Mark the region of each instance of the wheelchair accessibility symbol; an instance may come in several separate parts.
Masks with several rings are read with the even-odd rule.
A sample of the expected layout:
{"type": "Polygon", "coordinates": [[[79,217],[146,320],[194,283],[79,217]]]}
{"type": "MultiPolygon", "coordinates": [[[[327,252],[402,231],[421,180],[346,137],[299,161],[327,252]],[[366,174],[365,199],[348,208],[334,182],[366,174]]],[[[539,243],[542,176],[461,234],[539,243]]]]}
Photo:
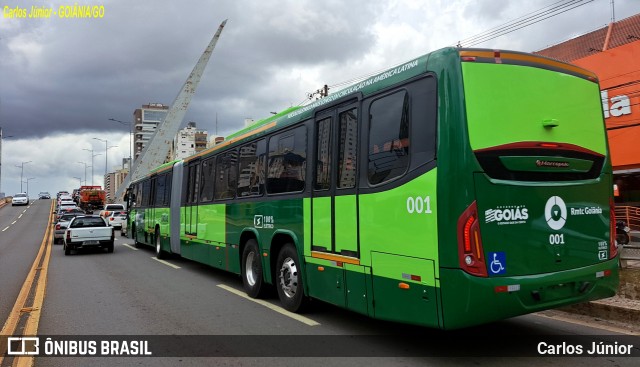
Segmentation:
{"type": "Polygon", "coordinates": [[[492,260],[488,266],[489,270],[492,275],[497,275],[502,274],[506,272],[506,257],[505,252],[489,252],[489,259],[492,260]]]}

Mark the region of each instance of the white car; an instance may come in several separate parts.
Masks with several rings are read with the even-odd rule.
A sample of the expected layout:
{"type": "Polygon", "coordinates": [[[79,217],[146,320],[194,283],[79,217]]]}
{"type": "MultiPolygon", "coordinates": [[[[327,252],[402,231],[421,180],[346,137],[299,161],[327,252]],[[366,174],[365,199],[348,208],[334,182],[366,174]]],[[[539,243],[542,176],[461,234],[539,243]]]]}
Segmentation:
{"type": "Polygon", "coordinates": [[[122,223],[126,221],[126,216],[127,216],[126,212],[116,211],[110,212],[110,215],[106,218],[108,225],[118,229],[122,229],[122,223]]]}
{"type": "Polygon", "coordinates": [[[123,204],[108,204],[106,205],[105,205],[104,209],[100,211],[99,216],[105,218],[106,218],[114,211],[125,211],[125,208],[123,204]]]}
{"type": "Polygon", "coordinates": [[[58,209],[69,209],[77,207],[76,203],[74,201],[70,201],[64,200],[60,202],[58,206],[58,209]]]}
{"type": "Polygon", "coordinates": [[[64,201],[69,201],[73,202],[73,198],[69,195],[61,195],[58,199],[58,204],[59,204],[64,201]]]}
{"type": "Polygon", "coordinates": [[[26,193],[18,193],[14,195],[12,199],[12,206],[19,205],[28,205],[29,203],[29,198],[26,193]]]}

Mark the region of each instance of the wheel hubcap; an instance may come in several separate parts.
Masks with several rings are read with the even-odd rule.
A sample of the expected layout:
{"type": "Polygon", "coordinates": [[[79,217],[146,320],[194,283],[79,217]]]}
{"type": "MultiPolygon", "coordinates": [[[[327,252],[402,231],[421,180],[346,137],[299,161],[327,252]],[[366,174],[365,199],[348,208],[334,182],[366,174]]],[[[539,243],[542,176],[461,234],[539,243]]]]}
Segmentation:
{"type": "Polygon", "coordinates": [[[295,262],[290,258],[286,258],[281,267],[279,274],[279,279],[280,287],[285,295],[289,298],[294,297],[297,291],[298,285],[298,271],[295,262]]]}
{"type": "Polygon", "coordinates": [[[247,257],[246,259],[245,266],[245,274],[246,280],[249,285],[253,287],[256,283],[257,266],[254,252],[250,252],[247,257]]]}

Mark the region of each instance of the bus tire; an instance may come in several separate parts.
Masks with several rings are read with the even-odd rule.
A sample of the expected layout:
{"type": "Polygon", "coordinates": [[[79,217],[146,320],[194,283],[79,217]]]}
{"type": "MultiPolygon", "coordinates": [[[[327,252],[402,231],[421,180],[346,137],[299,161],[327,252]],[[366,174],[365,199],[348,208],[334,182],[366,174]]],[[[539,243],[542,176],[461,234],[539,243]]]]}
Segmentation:
{"type": "Polygon", "coordinates": [[[161,238],[159,230],[160,229],[156,229],[155,234],[155,246],[156,258],[159,259],[163,259],[165,256],[164,252],[161,247],[161,238]]]}
{"type": "Polygon", "coordinates": [[[302,274],[297,252],[293,244],[288,243],[283,246],[278,255],[276,266],[276,285],[279,298],[284,308],[291,312],[299,312],[303,310],[308,303],[308,299],[304,294],[304,289],[302,279],[302,274]]]}
{"type": "Polygon", "coordinates": [[[134,241],[134,247],[136,248],[140,248],[141,243],[139,241],[138,243],[137,236],[136,227],[134,224],[132,227],[132,233],[131,231],[132,238],[134,241]]]}
{"type": "Polygon", "coordinates": [[[263,268],[259,249],[255,239],[249,239],[246,243],[242,255],[241,272],[244,289],[248,296],[254,298],[259,298],[264,295],[266,286],[263,281],[263,268]]]}

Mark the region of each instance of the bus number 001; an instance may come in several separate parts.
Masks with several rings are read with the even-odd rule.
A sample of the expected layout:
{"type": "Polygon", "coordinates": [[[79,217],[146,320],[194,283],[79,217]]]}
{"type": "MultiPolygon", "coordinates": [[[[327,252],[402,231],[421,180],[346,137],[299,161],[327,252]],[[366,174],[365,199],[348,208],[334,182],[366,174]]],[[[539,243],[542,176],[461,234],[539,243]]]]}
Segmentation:
{"type": "Polygon", "coordinates": [[[430,195],[425,197],[408,197],[407,200],[406,205],[408,213],[412,214],[414,213],[421,214],[423,213],[428,214],[432,213],[430,205],[430,195]]]}
{"type": "Polygon", "coordinates": [[[551,245],[564,244],[564,234],[551,234],[549,237],[549,241],[551,245]]]}

